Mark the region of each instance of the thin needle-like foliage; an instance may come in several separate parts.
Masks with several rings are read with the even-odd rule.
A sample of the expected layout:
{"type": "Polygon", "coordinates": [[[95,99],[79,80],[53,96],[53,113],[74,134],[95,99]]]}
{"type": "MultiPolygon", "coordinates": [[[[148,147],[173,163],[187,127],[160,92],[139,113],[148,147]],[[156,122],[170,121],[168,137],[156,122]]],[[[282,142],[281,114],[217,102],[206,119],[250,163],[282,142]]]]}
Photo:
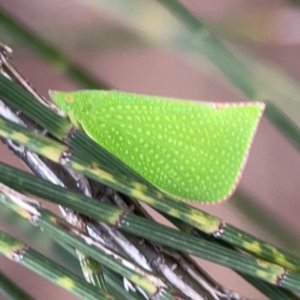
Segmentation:
{"type": "MultiPolygon", "coordinates": [[[[14,168],[4,163],[0,163],[0,203],[41,229],[45,235],[54,240],[79,260],[84,279],[61,266],[5,232],[0,231],[0,253],[43,276],[84,299],[217,299],[245,299],[238,294],[223,287],[203,271],[188,255],[193,255],[233,269],[247,281],[271,299],[299,299],[296,293],[300,291],[300,258],[235,227],[219,218],[170,197],[157,189],[92,140],[80,130],[76,129],[33,87],[11,63],[11,52],[4,44],[1,48],[0,103],[0,135],[6,144],[38,177],[14,168]],[[165,216],[178,229],[173,229],[155,222],[138,202],[144,202],[165,216]],[[64,219],[40,206],[30,195],[36,196],[59,205],[64,219]]],[[[186,40],[186,48],[203,54],[239,89],[252,101],[268,94],[268,85],[258,85],[249,66],[240,61],[214,37],[202,23],[178,1],[160,1],[186,28],[190,34],[186,40]]],[[[89,74],[75,63],[64,53],[42,39],[12,18],[5,12],[0,10],[0,24],[15,36],[39,53],[50,63],[85,87],[92,88],[109,88],[89,74]]],[[[268,103],[266,114],[298,148],[299,127],[273,103],[268,103]]],[[[12,299],[32,299],[1,273],[3,285],[0,290],[3,294],[9,294],[12,299]]]]}

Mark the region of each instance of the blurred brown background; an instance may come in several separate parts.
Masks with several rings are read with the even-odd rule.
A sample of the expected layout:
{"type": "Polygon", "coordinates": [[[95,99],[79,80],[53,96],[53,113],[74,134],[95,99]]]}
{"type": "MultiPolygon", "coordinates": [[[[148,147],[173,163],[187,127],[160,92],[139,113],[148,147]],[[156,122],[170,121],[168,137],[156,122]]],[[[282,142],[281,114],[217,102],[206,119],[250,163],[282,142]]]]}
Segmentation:
{"type": "MultiPolygon", "coordinates": [[[[206,72],[212,67],[203,59],[203,65],[196,64],[192,59],[185,59],[171,50],[159,48],[165,34],[176,33],[176,27],[170,19],[164,17],[165,10],[153,1],[128,1],[135,4],[127,8],[127,13],[130,18],[129,23],[112,9],[114,1],[89,0],[85,1],[57,0],[45,1],[0,0],[0,6],[5,9],[37,33],[56,44],[79,63],[114,88],[126,91],[208,101],[236,101],[245,100],[244,96],[215,71],[206,72]],[[134,28],[134,24],[141,27],[137,32],[134,28]]],[[[242,203],[239,197],[234,196],[231,200],[221,205],[209,206],[202,205],[201,208],[261,238],[299,255],[300,243],[299,227],[300,197],[298,184],[300,176],[300,155],[296,150],[265,117],[260,124],[239,190],[251,199],[242,203]],[[278,223],[281,228],[277,230],[278,223]]],[[[214,29],[217,33],[222,34],[242,50],[283,68],[300,81],[300,49],[299,45],[300,11],[288,1],[254,0],[245,1],[231,0],[199,1],[187,0],[182,2],[214,29]]],[[[49,89],[77,89],[76,85],[54,70],[33,52],[6,33],[0,32],[1,41],[11,46],[14,51],[14,64],[33,84],[40,91],[46,96],[49,89]]],[[[1,268],[22,287],[38,299],[76,299],[68,293],[0,256],[1,268]]],[[[230,288],[251,299],[265,299],[262,295],[241,279],[234,272],[207,262],[200,261],[201,266],[228,288],[230,288]]],[[[24,167],[4,146],[0,144],[0,160],[7,162],[19,167],[24,167]]],[[[7,227],[7,218],[1,218],[0,227],[7,227]]],[[[21,238],[20,232],[11,232],[21,238]]],[[[120,14],[125,16],[126,6],[120,14]]]]}

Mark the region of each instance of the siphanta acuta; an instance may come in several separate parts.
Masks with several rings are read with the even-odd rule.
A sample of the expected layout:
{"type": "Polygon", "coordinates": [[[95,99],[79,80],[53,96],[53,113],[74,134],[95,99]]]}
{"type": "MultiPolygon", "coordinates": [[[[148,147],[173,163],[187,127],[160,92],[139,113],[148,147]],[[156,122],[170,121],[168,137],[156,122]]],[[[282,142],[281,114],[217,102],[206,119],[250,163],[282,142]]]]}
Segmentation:
{"type": "Polygon", "coordinates": [[[253,137],[265,106],[262,102],[238,103],[232,104],[184,101],[176,99],[157,97],[113,91],[84,90],[72,92],[63,92],[51,91],[50,96],[54,103],[67,114],[74,125],[81,128],[95,141],[138,173],[163,192],[183,200],[203,202],[215,202],[227,199],[234,191],[240,178],[246,162],[253,137]]]}

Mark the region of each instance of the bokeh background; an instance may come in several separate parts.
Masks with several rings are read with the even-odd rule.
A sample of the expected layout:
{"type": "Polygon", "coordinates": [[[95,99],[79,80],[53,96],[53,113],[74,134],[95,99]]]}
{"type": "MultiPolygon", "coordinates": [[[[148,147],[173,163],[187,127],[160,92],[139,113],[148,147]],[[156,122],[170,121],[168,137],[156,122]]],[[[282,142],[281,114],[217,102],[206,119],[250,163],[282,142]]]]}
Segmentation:
{"type": "MultiPolygon", "coordinates": [[[[185,46],[185,27],[156,1],[142,0],[42,0],[0,0],[0,11],[4,11],[59,49],[98,79],[115,89],[131,92],[208,101],[247,101],[246,97],[231,83],[201,54],[188,51],[185,46]]],[[[258,99],[273,101],[297,124],[300,113],[298,96],[300,77],[300,8],[297,1],[251,0],[218,0],[210,1],[186,0],[180,2],[190,9],[229,49],[252,67],[254,72],[266,81],[274,91],[274,99],[258,99]]],[[[227,203],[209,206],[201,205],[202,209],[220,217],[226,221],[284,249],[299,255],[300,245],[300,195],[299,190],[300,168],[300,156],[297,149],[265,116],[259,127],[244,174],[237,192],[227,203]]],[[[73,90],[81,87],[63,73],[63,67],[59,62],[49,64],[28,45],[4,27],[0,16],[0,40],[14,49],[14,64],[43,95],[50,89],[73,90]]],[[[37,299],[76,299],[68,293],[0,256],[1,270],[37,299]]],[[[60,251],[54,244],[44,242],[39,231],[33,232],[29,225],[14,220],[14,216],[1,208],[0,226],[14,235],[35,245],[39,249],[51,257],[60,251]]],[[[267,299],[231,271],[211,263],[197,260],[217,281],[251,299],[267,299]]],[[[0,148],[0,160],[21,168],[26,168],[1,143],[0,148]]],[[[74,271],[78,272],[78,263],[74,260],[74,271]]]]}

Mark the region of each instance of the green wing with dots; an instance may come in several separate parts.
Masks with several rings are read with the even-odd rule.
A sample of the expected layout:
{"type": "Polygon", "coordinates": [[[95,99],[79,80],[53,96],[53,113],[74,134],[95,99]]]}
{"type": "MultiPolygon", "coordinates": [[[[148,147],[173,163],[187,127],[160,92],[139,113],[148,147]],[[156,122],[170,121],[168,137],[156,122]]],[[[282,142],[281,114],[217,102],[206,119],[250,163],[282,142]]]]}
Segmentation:
{"type": "Polygon", "coordinates": [[[50,92],[51,99],[69,116],[72,123],[82,128],[91,138],[142,176],[162,191],[179,199],[200,202],[215,202],[227,199],[234,191],[240,178],[246,162],[254,134],[265,106],[262,102],[239,103],[217,103],[182,101],[175,99],[133,94],[115,91],[84,90],[73,92],[50,92]]]}

